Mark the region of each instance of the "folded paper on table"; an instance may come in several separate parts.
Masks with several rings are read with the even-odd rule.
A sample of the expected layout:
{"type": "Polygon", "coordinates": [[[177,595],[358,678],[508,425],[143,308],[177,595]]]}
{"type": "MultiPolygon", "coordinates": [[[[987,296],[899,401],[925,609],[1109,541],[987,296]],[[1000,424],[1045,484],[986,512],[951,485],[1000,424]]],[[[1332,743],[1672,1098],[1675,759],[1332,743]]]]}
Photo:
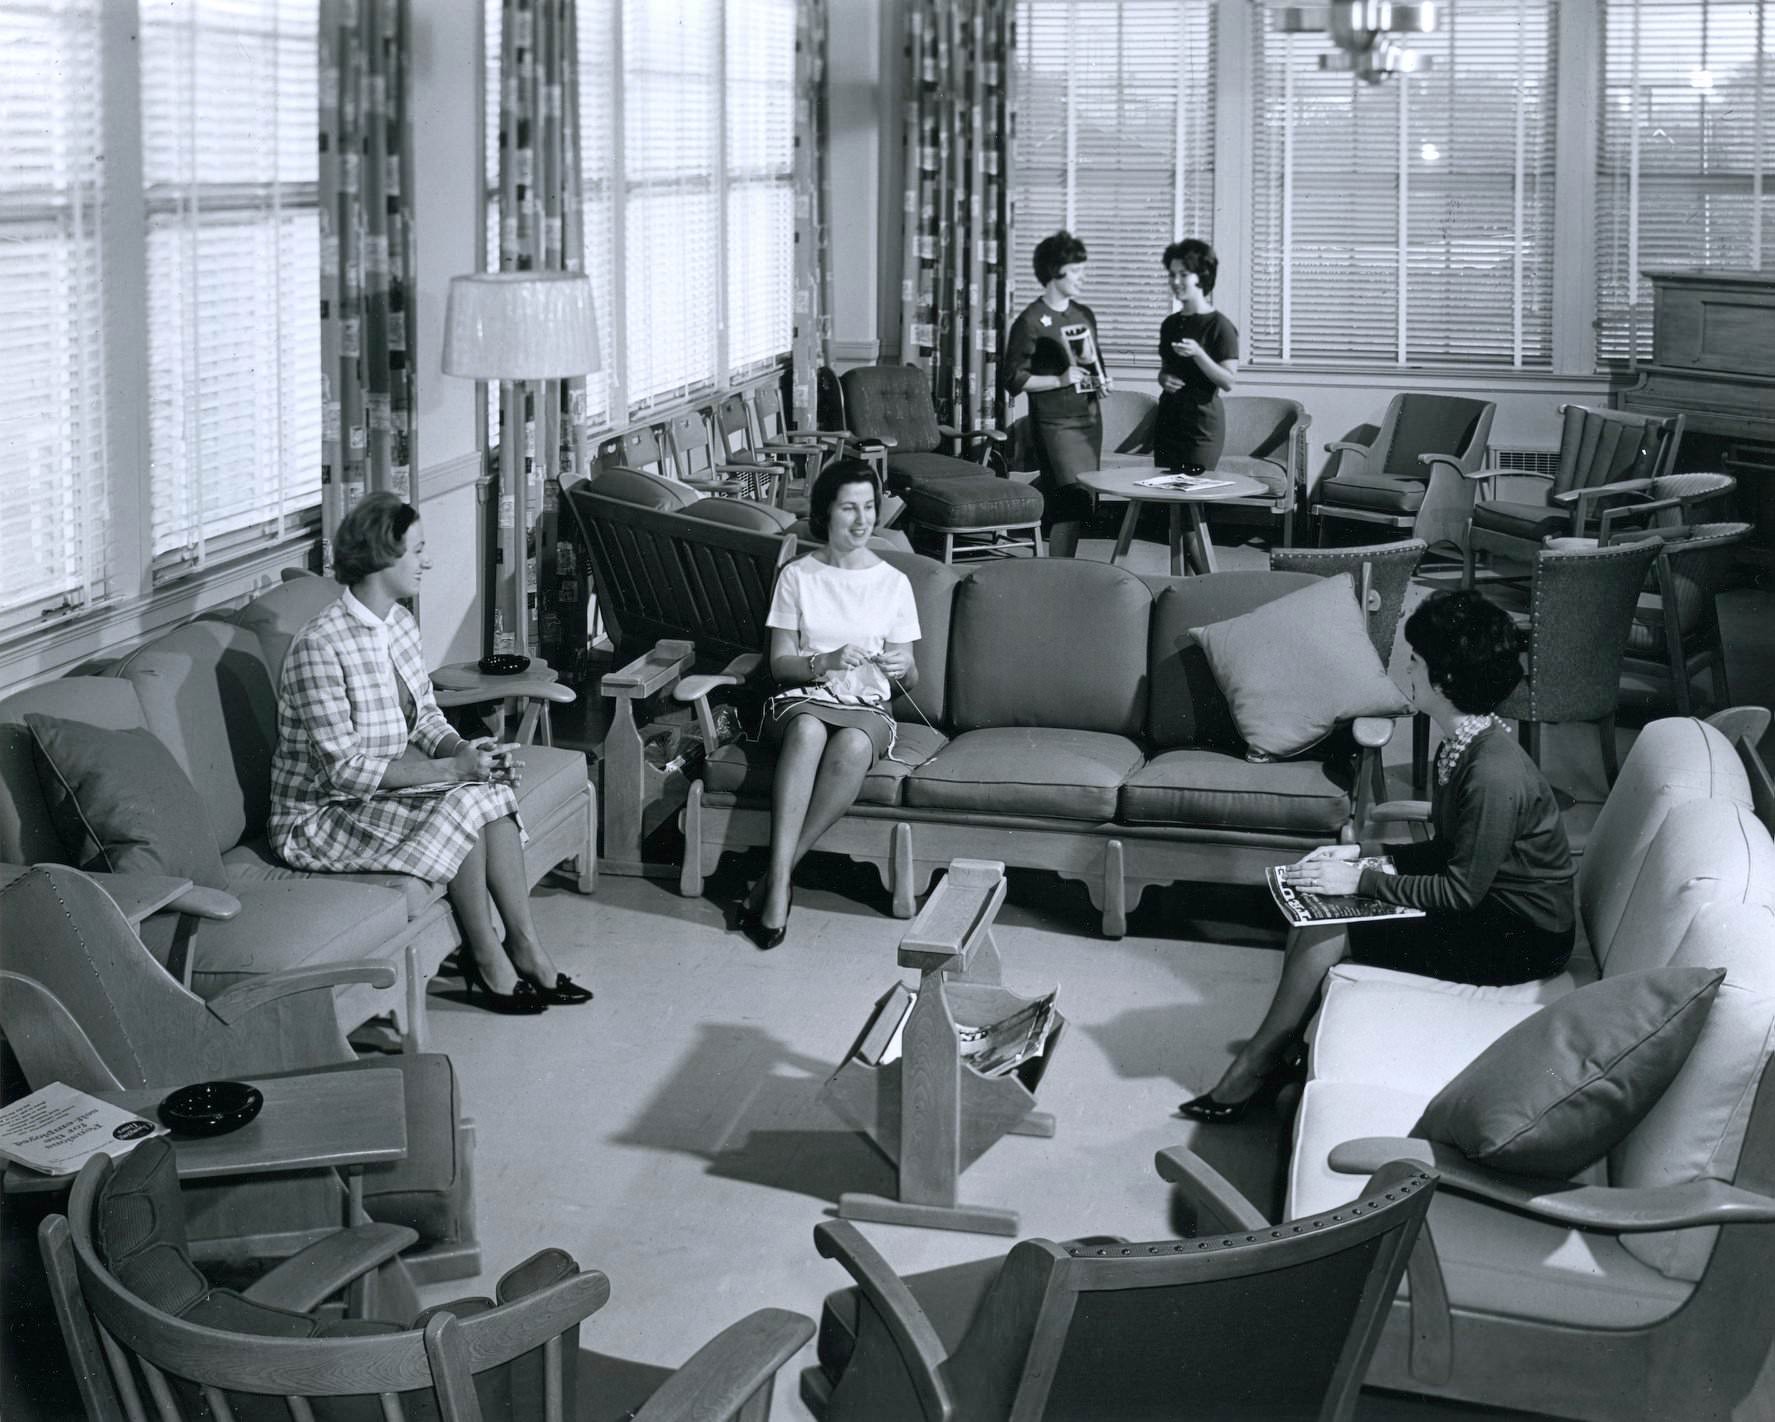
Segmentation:
{"type": "Polygon", "coordinates": [[[1234,481],[1180,473],[1172,473],[1139,480],[1138,486],[1197,492],[1230,487],[1234,481]]]}
{"type": "MultiPolygon", "coordinates": [[[[1293,865],[1272,866],[1264,872],[1272,897],[1291,926],[1299,927],[1325,923],[1346,923],[1426,916],[1421,910],[1361,895],[1330,895],[1310,892],[1282,881],[1281,872],[1293,865]]],[[[1358,868],[1375,868],[1388,875],[1396,872],[1391,859],[1385,856],[1369,856],[1353,861],[1358,868]]]]}
{"type": "Polygon", "coordinates": [[[0,1110],[0,1157],[41,1173],[56,1175],[77,1172],[92,1156],[103,1153],[116,1158],[127,1153],[142,1140],[165,1133],[165,1127],[57,1081],[0,1110]]]}

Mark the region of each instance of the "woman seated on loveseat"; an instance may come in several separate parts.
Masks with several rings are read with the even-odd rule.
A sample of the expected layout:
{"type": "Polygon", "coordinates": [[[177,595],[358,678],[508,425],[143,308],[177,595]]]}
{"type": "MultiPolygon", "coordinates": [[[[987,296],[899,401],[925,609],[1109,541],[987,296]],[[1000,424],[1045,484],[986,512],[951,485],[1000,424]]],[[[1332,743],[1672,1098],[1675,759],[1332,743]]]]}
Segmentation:
{"type": "Polygon", "coordinates": [[[1538,980],[1563,970],[1574,938],[1573,861],[1553,790],[1494,712],[1522,678],[1518,638],[1508,615],[1473,591],[1433,594],[1409,618],[1404,632],[1411,651],[1406,692],[1416,709],[1429,715],[1442,733],[1432,804],[1432,839],[1399,844],[1322,846],[1283,871],[1284,880],[1314,894],[1359,894],[1424,911],[1426,916],[1354,923],[1341,933],[1299,934],[1287,953],[1280,982],[1262,1022],[1209,1093],[1182,1104],[1185,1118],[1214,1123],[1234,1121],[1279,1078],[1330,969],[1342,959],[1459,982],[1503,985],[1538,980]],[[1373,853],[1391,856],[1393,873],[1353,862],[1373,853]]]}

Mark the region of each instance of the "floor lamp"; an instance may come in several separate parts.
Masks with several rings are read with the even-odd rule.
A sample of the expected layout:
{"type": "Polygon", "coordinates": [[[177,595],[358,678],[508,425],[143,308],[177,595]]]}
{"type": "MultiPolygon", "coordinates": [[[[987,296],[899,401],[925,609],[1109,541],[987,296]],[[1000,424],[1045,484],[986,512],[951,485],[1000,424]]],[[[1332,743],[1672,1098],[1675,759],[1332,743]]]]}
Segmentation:
{"type": "MultiPolygon", "coordinates": [[[[554,382],[597,372],[601,367],[598,328],[589,277],[573,272],[505,272],[470,274],[450,279],[443,356],[444,373],[476,380],[526,385],[535,382],[536,456],[542,483],[559,474],[559,399],[554,382]]],[[[528,480],[523,473],[520,455],[521,419],[500,434],[499,479],[491,514],[494,533],[483,572],[483,653],[494,655],[494,612],[499,596],[498,537],[505,499],[511,499],[514,605],[512,650],[521,656],[530,653],[528,582],[530,517],[528,480]]]]}

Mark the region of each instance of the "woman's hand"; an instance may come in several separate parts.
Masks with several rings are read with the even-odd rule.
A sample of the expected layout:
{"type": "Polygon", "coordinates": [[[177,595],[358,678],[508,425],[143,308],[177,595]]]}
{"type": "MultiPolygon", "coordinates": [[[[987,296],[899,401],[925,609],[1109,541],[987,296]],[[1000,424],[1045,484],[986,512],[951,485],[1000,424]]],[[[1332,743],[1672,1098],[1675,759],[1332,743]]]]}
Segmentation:
{"type": "Polygon", "coordinates": [[[1357,893],[1362,870],[1354,861],[1361,853],[1358,845],[1331,845],[1316,849],[1295,864],[1280,871],[1283,882],[1305,892],[1337,896],[1357,893]]]}
{"type": "Polygon", "coordinates": [[[1091,385],[1093,378],[1092,372],[1081,366],[1074,365],[1069,367],[1063,379],[1066,384],[1076,388],[1091,385]]]}
{"type": "Polygon", "coordinates": [[[871,654],[852,644],[848,644],[843,647],[815,655],[812,660],[812,667],[817,675],[825,675],[866,665],[872,660],[871,654]]]}
{"type": "Polygon", "coordinates": [[[1301,864],[1324,860],[1353,860],[1361,856],[1361,846],[1356,844],[1334,843],[1316,847],[1296,863],[1301,864]]]}
{"type": "Polygon", "coordinates": [[[890,677],[896,680],[903,680],[911,670],[914,664],[914,657],[910,650],[904,647],[886,646],[874,659],[877,666],[890,677]]]}
{"type": "Polygon", "coordinates": [[[1198,341],[1186,337],[1172,343],[1172,348],[1178,355],[1190,359],[1196,359],[1206,355],[1205,350],[1198,341]]]}
{"type": "Polygon", "coordinates": [[[517,745],[496,743],[491,737],[479,737],[463,742],[450,757],[450,766],[457,779],[464,783],[501,781],[516,785],[520,764],[514,759],[517,745]]]}
{"type": "Polygon", "coordinates": [[[1160,387],[1166,393],[1172,393],[1181,390],[1186,386],[1182,378],[1166,370],[1160,374],[1159,381],[1160,387]]]}

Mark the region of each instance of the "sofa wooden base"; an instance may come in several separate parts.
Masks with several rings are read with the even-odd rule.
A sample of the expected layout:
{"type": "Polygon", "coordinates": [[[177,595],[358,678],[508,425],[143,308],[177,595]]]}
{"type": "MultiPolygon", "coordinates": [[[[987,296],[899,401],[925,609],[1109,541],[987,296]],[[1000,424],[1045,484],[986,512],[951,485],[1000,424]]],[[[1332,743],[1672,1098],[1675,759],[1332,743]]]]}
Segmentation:
{"type": "MultiPolygon", "coordinates": [[[[957,858],[994,859],[1019,868],[1046,869],[1085,884],[1107,939],[1125,936],[1128,914],[1138,907],[1147,887],[1185,881],[1261,884],[1265,868],[1294,859],[1325,840],[1326,836],[1265,835],[1208,829],[1075,823],[1028,818],[1012,819],[904,807],[857,805],[823,836],[815,848],[873,864],[891,897],[894,916],[909,919],[937,870],[957,858]]],[[[679,888],[685,896],[700,896],[705,878],[728,852],[769,845],[769,809],[737,803],[728,795],[709,796],[698,781],[690,786],[682,821],[686,847],[679,888]]]]}

